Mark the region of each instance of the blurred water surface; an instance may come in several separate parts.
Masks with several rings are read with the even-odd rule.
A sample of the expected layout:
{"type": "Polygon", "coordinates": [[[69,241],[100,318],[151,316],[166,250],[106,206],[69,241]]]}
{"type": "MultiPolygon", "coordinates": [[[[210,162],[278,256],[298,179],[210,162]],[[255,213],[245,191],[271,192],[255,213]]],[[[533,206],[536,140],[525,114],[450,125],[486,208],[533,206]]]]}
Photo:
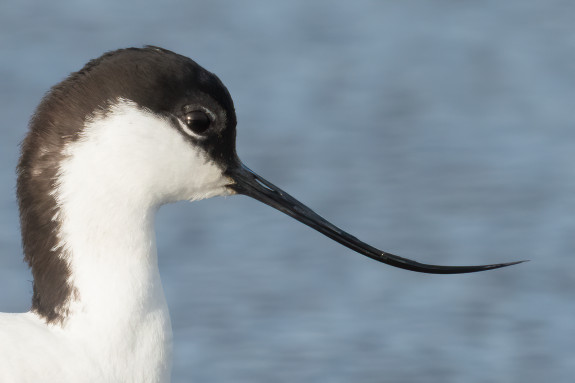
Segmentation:
{"type": "Polygon", "coordinates": [[[25,133],[28,118],[47,89],[102,52],[126,46],[159,45],[190,57],[220,76],[234,98],[238,116],[238,153],[251,168],[293,194],[324,216],[377,247],[424,262],[444,264],[478,264],[527,259],[532,262],[498,271],[462,276],[428,276],[386,267],[349,251],[275,211],[241,196],[168,206],[160,211],[157,224],[161,271],[174,325],[175,349],[174,382],[571,382],[575,368],[575,244],[574,193],[575,187],[575,3],[566,1],[356,1],[352,2],[306,1],[55,1],[47,2],[4,0],[0,7],[0,310],[26,311],[31,297],[31,275],[22,261],[14,188],[18,146],[25,133]]]}

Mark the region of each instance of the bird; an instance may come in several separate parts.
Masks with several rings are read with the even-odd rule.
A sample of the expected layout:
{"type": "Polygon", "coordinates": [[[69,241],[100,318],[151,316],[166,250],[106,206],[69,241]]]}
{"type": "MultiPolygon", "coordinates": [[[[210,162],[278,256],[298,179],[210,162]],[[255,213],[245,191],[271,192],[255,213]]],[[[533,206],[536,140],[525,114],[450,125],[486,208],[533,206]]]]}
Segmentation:
{"type": "Polygon", "coordinates": [[[31,117],[28,132],[21,145],[21,155],[17,169],[17,190],[24,257],[33,275],[32,303],[28,313],[0,313],[0,382],[170,382],[173,341],[170,317],[159,273],[153,218],[161,205],[178,201],[195,201],[216,196],[241,195],[249,196],[286,214],[356,252],[380,262],[411,271],[438,274],[467,273],[495,269],[520,263],[512,262],[478,266],[443,266],[424,264],[382,251],[363,242],[329,222],[281,189],[255,173],[241,162],[236,152],[236,114],[230,93],[218,77],[187,57],[154,45],[110,51],[91,61],[48,91],[31,117]]]}

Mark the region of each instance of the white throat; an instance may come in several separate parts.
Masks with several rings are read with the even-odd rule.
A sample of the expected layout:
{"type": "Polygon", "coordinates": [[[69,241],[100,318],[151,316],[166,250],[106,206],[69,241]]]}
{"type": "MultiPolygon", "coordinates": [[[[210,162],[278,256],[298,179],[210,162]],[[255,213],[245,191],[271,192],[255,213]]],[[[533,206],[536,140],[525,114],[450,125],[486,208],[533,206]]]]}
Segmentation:
{"type": "Polygon", "coordinates": [[[69,280],[73,293],[61,313],[65,318],[61,326],[65,336],[88,352],[113,381],[132,382],[160,382],[169,381],[172,341],[171,324],[158,269],[155,237],[153,226],[155,212],[161,204],[179,200],[195,200],[229,193],[225,187],[228,182],[217,165],[207,159],[206,153],[186,139],[167,119],[137,107],[131,102],[123,100],[105,112],[88,121],[80,139],[65,148],[65,159],[60,163],[57,186],[53,193],[60,209],[53,218],[59,222],[58,249],[68,262],[71,273],[69,280]]]}

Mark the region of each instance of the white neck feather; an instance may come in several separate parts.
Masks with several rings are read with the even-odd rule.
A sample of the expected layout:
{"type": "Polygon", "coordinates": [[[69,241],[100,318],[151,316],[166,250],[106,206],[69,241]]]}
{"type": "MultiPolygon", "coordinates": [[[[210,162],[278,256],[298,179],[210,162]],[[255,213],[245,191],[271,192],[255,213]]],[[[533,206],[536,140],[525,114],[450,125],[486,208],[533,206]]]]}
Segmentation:
{"type": "Polygon", "coordinates": [[[158,269],[153,221],[156,210],[163,203],[184,199],[193,200],[228,193],[224,187],[227,182],[219,167],[207,160],[203,152],[188,141],[165,119],[138,108],[125,100],[112,108],[110,112],[88,122],[82,137],[65,149],[66,159],[60,164],[57,188],[53,191],[60,209],[55,218],[60,224],[59,245],[70,266],[71,274],[69,282],[75,291],[65,310],[67,316],[62,325],[62,331],[71,342],[90,354],[112,381],[133,382],[169,382],[172,342],[171,324],[158,269]]]}

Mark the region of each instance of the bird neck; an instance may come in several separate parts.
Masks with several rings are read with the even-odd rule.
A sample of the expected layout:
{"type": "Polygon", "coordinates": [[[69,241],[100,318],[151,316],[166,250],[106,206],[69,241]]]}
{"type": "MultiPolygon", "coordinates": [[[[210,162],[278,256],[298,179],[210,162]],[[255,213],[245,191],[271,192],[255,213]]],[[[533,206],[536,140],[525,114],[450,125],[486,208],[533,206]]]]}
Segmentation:
{"type": "MultiPolygon", "coordinates": [[[[34,293],[32,311],[45,321],[71,349],[78,349],[111,378],[106,381],[145,382],[149,381],[168,382],[171,362],[172,336],[169,314],[159,274],[154,227],[154,218],[158,207],[167,200],[160,198],[163,194],[143,183],[154,178],[157,174],[149,173],[139,157],[131,156],[129,140],[120,141],[123,131],[112,125],[93,126],[92,135],[86,135],[64,147],[57,165],[52,167],[28,166],[22,160],[20,168],[19,191],[25,255],[31,266],[34,279],[34,293]]],[[[134,124],[143,129],[142,124],[134,124]]]]}
{"type": "Polygon", "coordinates": [[[70,272],[69,282],[73,288],[74,293],[67,309],[67,315],[62,324],[66,336],[99,361],[108,373],[119,381],[149,381],[150,377],[158,377],[158,381],[167,381],[171,365],[172,334],[169,314],[162,286],[158,267],[153,222],[156,209],[152,207],[144,209],[128,202],[123,205],[106,206],[113,201],[108,198],[100,199],[96,192],[91,194],[89,200],[83,200],[84,193],[74,193],[74,197],[63,206],[59,237],[61,245],[69,258],[70,272]],[[141,375],[141,379],[134,378],[141,375]]]}

